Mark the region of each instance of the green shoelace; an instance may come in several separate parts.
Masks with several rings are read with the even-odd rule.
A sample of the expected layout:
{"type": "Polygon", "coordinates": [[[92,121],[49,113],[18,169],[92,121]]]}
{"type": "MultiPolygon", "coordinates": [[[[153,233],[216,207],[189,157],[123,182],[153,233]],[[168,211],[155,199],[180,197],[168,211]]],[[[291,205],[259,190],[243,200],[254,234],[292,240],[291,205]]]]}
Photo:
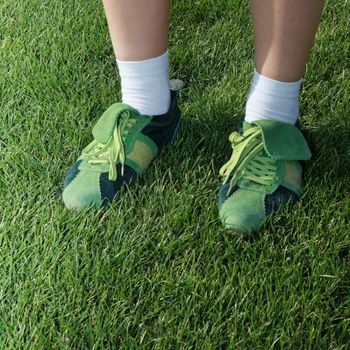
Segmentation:
{"type": "Polygon", "coordinates": [[[105,144],[99,143],[95,140],[83,149],[82,154],[85,160],[90,164],[109,164],[109,180],[114,181],[117,179],[117,164],[121,163],[121,175],[124,176],[124,166],[126,157],[125,152],[125,141],[130,131],[130,129],[137,121],[136,119],[132,119],[129,112],[122,112],[117,118],[116,124],[113,131],[113,134],[105,144]]]}
{"type": "Polygon", "coordinates": [[[240,178],[254,182],[265,186],[269,186],[276,180],[277,174],[277,166],[276,161],[269,157],[264,150],[264,146],[261,129],[254,127],[244,132],[242,135],[237,132],[233,132],[229,137],[233,150],[230,160],[220,169],[220,175],[225,178],[224,183],[225,185],[231,177],[229,192],[237,183],[240,178]]]}

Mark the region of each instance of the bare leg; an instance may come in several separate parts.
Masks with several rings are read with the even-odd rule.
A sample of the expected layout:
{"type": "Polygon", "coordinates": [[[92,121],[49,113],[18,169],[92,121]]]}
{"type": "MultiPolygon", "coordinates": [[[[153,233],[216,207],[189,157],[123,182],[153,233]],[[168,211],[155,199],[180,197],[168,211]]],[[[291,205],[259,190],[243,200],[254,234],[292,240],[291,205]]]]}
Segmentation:
{"type": "Polygon", "coordinates": [[[168,26],[169,0],[103,0],[105,10],[114,49],[117,59],[125,61],[140,61],[159,56],[166,51],[168,43],[168,26]]]}
{"type": "Polygon", "coordinates": [[[293,82],[299,80],[304,73],[305,67],[314,39],[325,0],[251,0],[251,9],[253,18],[256,55],[256,66],[258,73],[273,79],[286,82],[293,82]]]}
{"type": "Polygon", "coordinates": [[[299,115],[299,96],[301,80],[320,19],[325,0],[251,0],[251,8],[253,19],[256,54],[256,70],[246,105],[246,121],[251,122],[262,119],[273,119],[288,123],[295,124],[299,115]]]}

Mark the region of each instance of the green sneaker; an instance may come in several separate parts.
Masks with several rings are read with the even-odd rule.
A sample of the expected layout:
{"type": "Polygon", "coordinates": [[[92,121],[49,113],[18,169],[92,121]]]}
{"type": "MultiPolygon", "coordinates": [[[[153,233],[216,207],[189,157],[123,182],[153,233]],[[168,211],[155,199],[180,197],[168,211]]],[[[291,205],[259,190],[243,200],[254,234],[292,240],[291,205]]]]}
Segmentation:
{"type": "Polygon", "coordinates": [[[123,103],[115,103],[103,114],[94,127],[92,132],[95,139],[88,146],[83,149],[82,154],[70,169],[64,182],[63,200],[67,208],[77,210],[90,207],[107,207],[116,196],[123,185],[133,185],[138,177],[142,175],[161,150],[174,139],[178,132],[180,124],[181,114],[177,104],[175,92],[171,91],[171,104],[169,110],[166,114],[158,116],[149,116],[141,115],[138,111],[123,103]]]}
{"type": "Polygon", "coordinates": [[[298,200],[301,193],[302,167],[299,161],[311,159],[311,152],[302,134],[298,128],[289,124],[272,120],[261,120],[251,124],[243,122],[243,133],[233,132],[229,137],[233,150],[231,158],[220,170],[220,175],[225,179],[220,190],[218,204],[220,217],[225,227],[242,232],[257,231],[268,215],[286,204],[293,206],[298,200]]]}

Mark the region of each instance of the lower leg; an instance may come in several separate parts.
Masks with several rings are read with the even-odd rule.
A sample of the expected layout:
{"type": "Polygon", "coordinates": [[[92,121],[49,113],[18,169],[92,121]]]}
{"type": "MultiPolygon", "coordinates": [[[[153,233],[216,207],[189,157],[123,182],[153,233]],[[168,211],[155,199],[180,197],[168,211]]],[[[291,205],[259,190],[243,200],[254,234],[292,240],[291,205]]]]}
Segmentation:
{"type": "Polygon", "coordinates": [[[272,118],[291,123],[295,123],[299,114],[298,101],[300,86],[300,80],[304,72],[306,64],[314,39],[325,0],[305,0],[287,1],[271,0],[265,1],[251,0],[251,10],[253,18],[255,44],[256,50],[256,70],[255,77],[247,104],[246,117],[247,121],[272,118]]]}
{"type": "Polygon", "coordinates": [[[128,61],[138,61],[145,60],[159,56],[166,51],[168,43],[168,23],[169,1],[165,0],[103,0],[111,38],[116,56],[119,60],[128,61]]]}
{"type": "Polygon", "coordinates": [[[169,68],[167,48],[168,42],[168,22],[169,0],[103,0],[111,38],[119,69],[121,80],[123,102],[128,104],[137,109],[143,114],[161,114],[166,113],[170,103],[169,78],[169,68]]]}
{"type": "Polygon", "coordinates": [[[324,3],[324,0],[303,0],[287,1],[271,0],[267,1],[255,0],[251,0],[251,10],[253,19],[256,54],[256,66],[258,73],[275,80],[287,82],[294,82],[298,80],[302,77],[319,22],[324,3]]]}

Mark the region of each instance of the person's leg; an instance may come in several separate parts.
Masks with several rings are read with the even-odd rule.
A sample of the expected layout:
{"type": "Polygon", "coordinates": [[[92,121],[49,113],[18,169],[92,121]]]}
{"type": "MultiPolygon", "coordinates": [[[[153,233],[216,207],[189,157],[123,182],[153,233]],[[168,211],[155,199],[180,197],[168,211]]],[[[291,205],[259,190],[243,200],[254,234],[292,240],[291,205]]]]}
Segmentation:
{"type": "Polygon", "coordinates": [[[275,119],[293,124],[295,124],[299,114],[299,95],[301,80],[320,19],[324,0],[296,0],[290,1],[268,0],[251,0],[251,9],[253,20],[256,55],[256,69],[246,108],[246,121],[251,122],[258,119],[275,119]]]}
{"type": "Polygon", "coordinates": [[[229,137],[234,151],[228,163],[223,166],[220,172],[225,180],[220,192],[219,201],[220,216],[226,227],[242,231],[257,230],[266,218],[266,216],[287,203],[294,204],[299,198],[301,191],[301,175],[302,169],[299,161],[309,159],[311,154],[303,135],[295,126],[299,113],[298,101],[301,80],[310,51],[323,7],[324,0],[295,0],[291,1],[269,0],[251,0],[256,50],[256,68],[246,107],[246,115],[242,133],[234,133],[229,137]]]}
{"type": "Polygon", "coordinates": [[[113,45],[117,60],[121,81],[123,103],[115,103],[107,109],[93,128],[94,140],[84,148],[80,157],[69,170],[64,183],[63,200],[66,206],[71,209],[106,206],[114,199],[123,185],[135,183],[137,178],[145,172],[153,159],[158,155],[163,148],[173,140],[179,128],[181,114],[176,101],[175,93],[170,91],[169,81],[168,40],[168,22],[169,0],[103,0],[113,45]]]}
{"type": "Polygon", "coordinates": [[[167,112],[170,102],[169,79],[169,67],[167,47],[168,43],[168,32],[169,0],[103,0],[106,15],[114,50],[117,60],[121,81],[123,102],[130,105],[138,110],[143,114],[159,115],[167,112]]]}
{"type": "Polygon", "coordinates": [[[295,0],[291,1],[269,0],[251,0],[251,9],[253,21],[256,53],[256,68],[259,73],[272,79],[285,82],[294,82],[300,79],[304,73],[305,67],[320,19],[324,3],[324,0],[295,0]]]}
{"type": "Polygon", "coordinates": [[[113,46],[117,59],[125,61],[140,61],[145,60],[159,56],[167,50],[168,42],[168,24],[169,0],[103,0],[108,25],[113,46]]]}

